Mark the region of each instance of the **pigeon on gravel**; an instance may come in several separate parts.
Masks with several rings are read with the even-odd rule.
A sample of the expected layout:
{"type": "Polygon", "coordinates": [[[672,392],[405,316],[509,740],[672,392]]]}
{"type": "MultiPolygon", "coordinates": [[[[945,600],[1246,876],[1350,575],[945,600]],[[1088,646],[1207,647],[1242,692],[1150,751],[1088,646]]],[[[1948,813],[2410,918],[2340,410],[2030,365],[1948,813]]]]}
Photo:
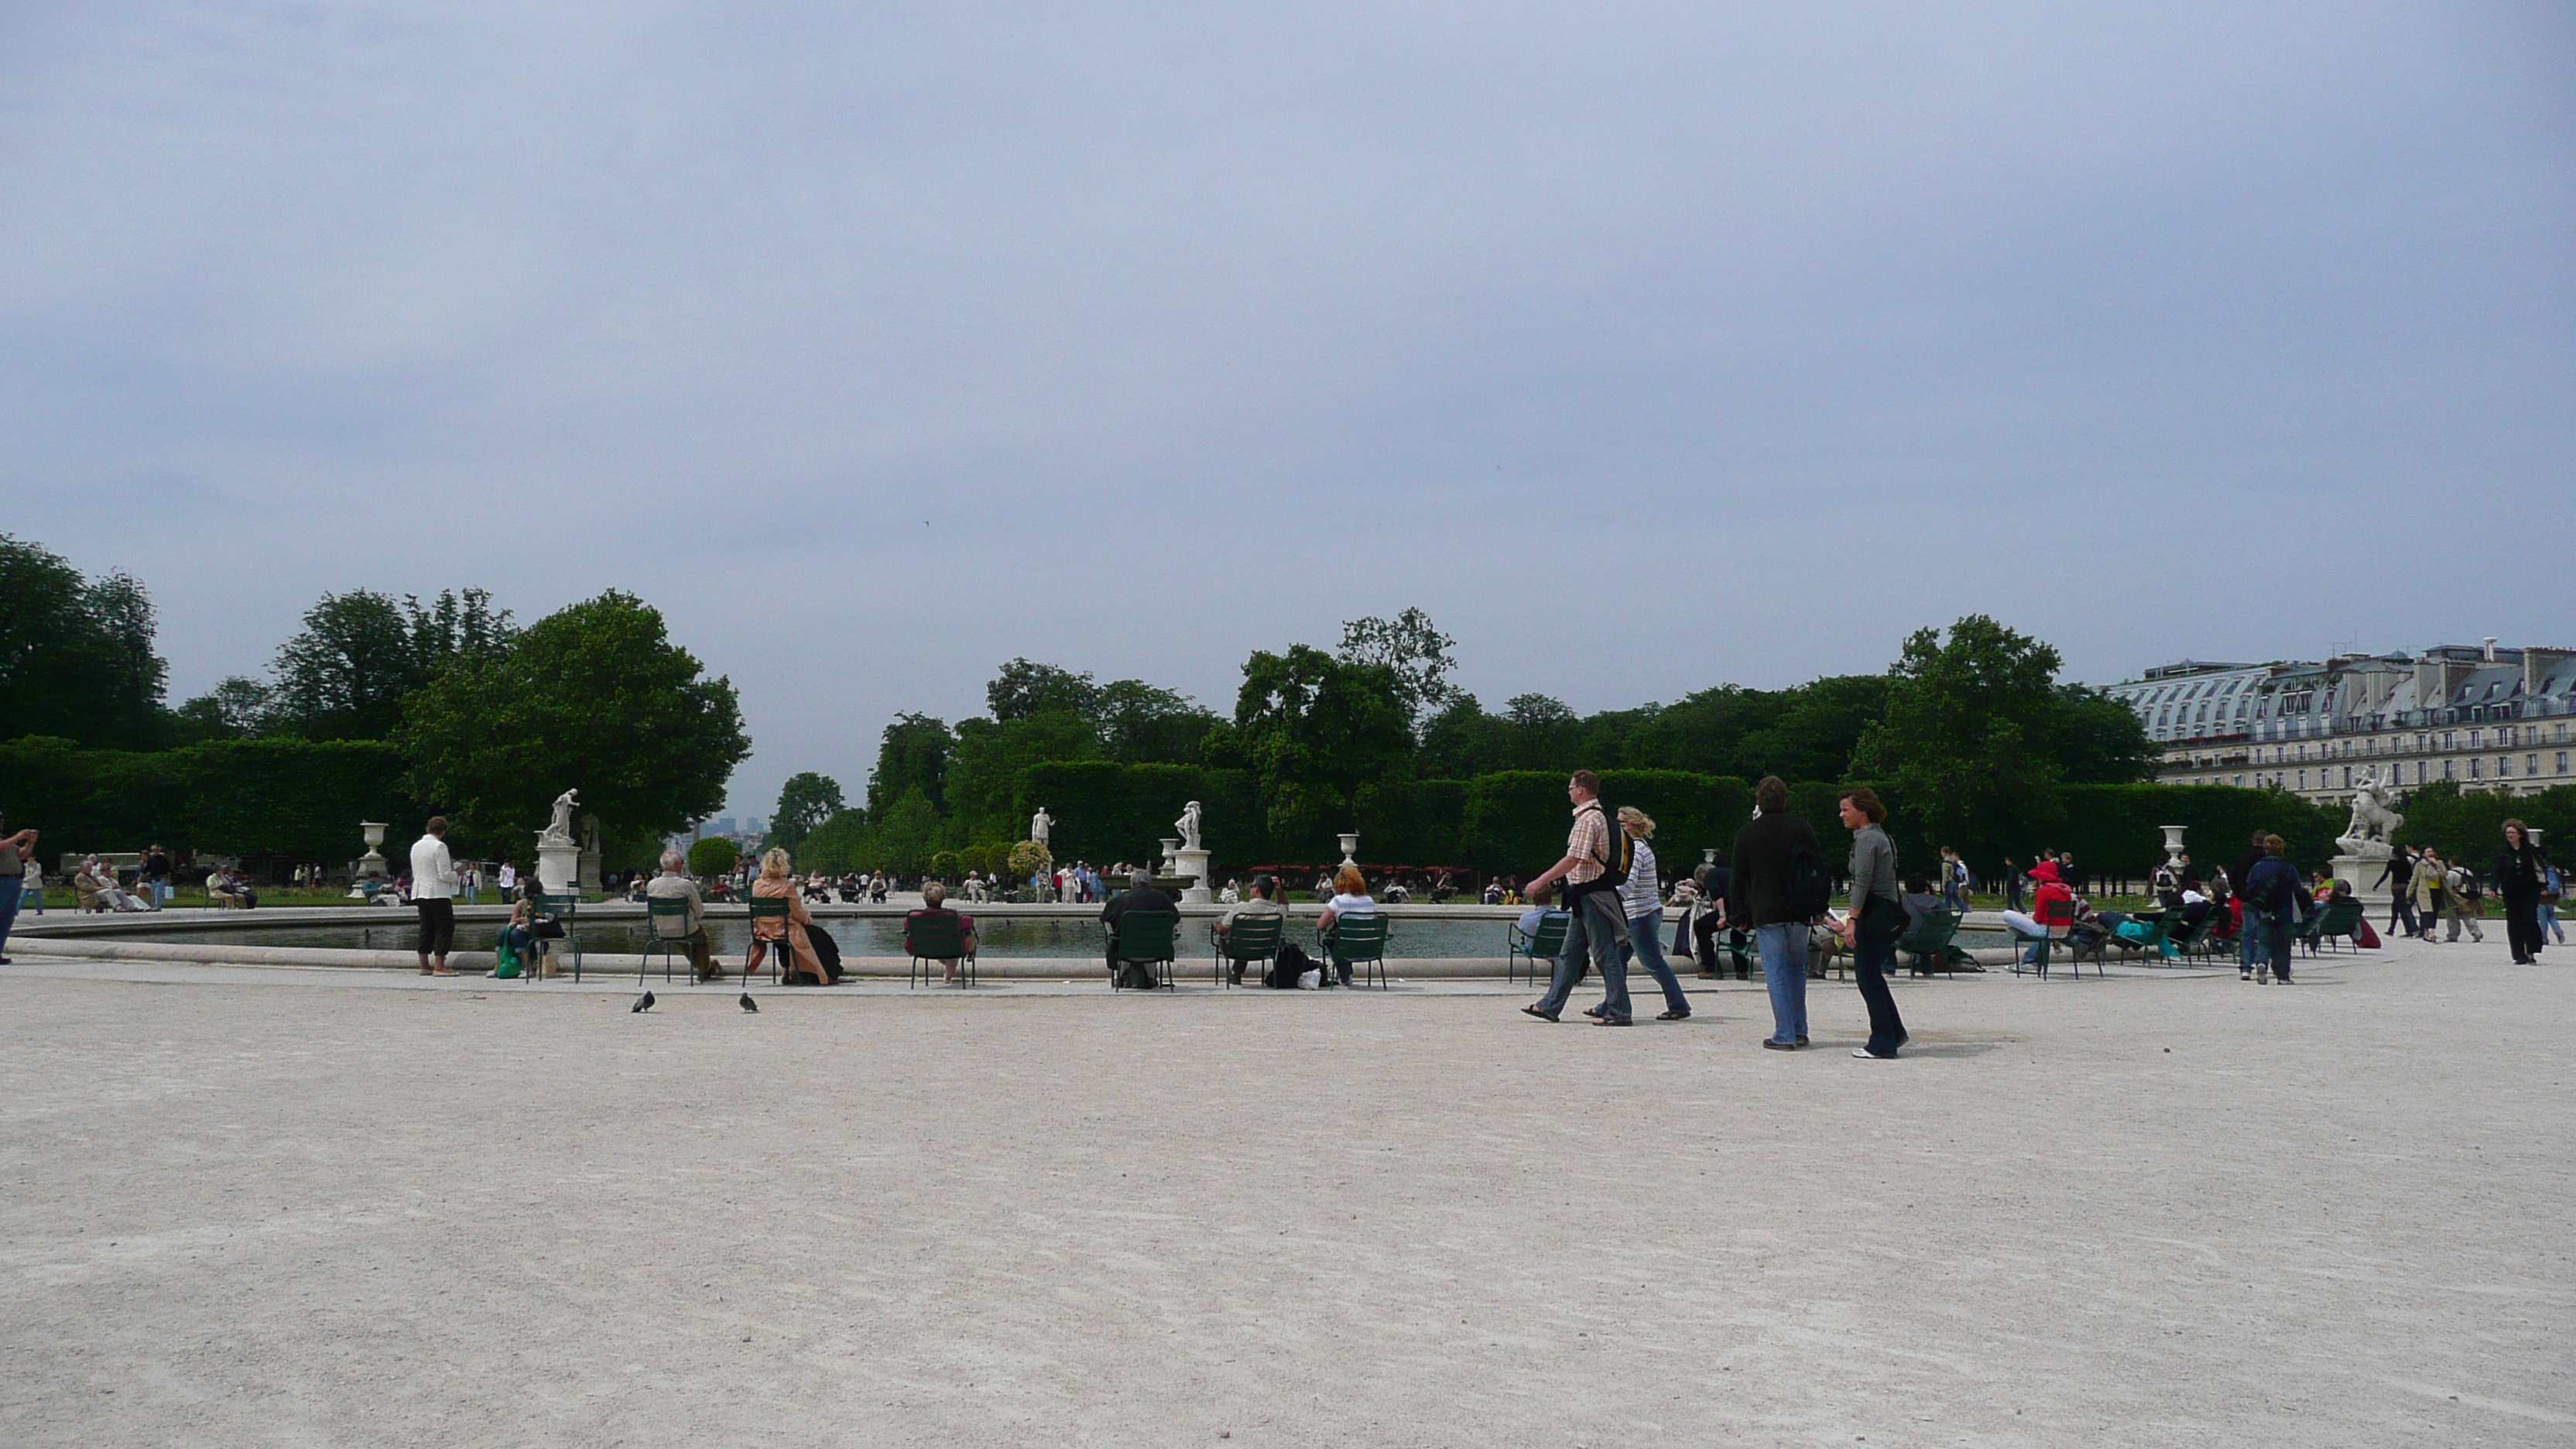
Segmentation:
{"type": "Polygon", "coordinates": [[[630,1008],[630,1013],[641,1013],[650,1011],[656,1003],[656,999],[653,993],[647,989],[634,1003],[630,1008]]]}
{"type": "Polygon", "coordinates": [[[740,995],[738,1004],[745,1013],[758,1014],[759,1008],[751,995],[746,991],[740,995]]]}

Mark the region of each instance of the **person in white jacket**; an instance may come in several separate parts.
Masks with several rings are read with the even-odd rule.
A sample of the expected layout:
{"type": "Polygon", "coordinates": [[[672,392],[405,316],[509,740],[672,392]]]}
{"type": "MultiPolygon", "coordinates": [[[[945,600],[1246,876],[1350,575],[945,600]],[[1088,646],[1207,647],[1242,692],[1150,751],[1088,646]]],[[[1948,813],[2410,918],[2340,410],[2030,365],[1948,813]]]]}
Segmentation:
{"type": "Polygon", "coordinates": [[[449,976],[457,974],[447,964],[454,937],[454,898],[457,886],[456,872],[444,838],[449,825],[442,815],[428,820],[425,834],[411,846],[411,898],[419,916],[420,928],[417,946],[420,974],[449,976]]]}

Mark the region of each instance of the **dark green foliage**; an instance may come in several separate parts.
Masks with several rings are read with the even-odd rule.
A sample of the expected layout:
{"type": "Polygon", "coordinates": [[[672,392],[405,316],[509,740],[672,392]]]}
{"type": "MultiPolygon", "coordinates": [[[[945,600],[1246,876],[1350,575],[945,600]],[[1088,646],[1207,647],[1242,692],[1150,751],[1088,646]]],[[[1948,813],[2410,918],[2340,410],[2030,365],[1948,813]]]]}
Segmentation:
{"type": "Polygon", "coordinates": [[[2079,871],[2140,880],[2165,858],[2161,825],[2186,825],[2186,846],[2200,870],[2227,864],[2243,853],[2255,829],[2283,835],[2292,859],[2304,869],[2325,867],[2347,813],[2316,806],[2291,793],[2220,786],[2166,786],[2149,784],[2070,785],[2063,789],[2064,824],[2045,838],[2022,838],[2010,852],[1990,841],[1963,846],[1963,853],[1981,874],[1992,877],[2002,854],[2011,853],[2026,864],[2042,845],[2075,852],[2079,871]]]}
{"type": "Polygon", "coordinates": [[[1022,776],[1031,767],[1043,763],[1097,758],[1101,752],[1096,732],[1090,721],[1069,711],[1053,710],[1002,722],[976,718],[961,721],[955,731],[954,753],[947,780],[947,802],[964,839],[1015,842],[1027,836],[1028,815],[1019,804],[1022,776]]]}
{"type": "Polygon", "coordinates": [[[1118,680],[1100,689],[1096,712],[1100,742],[1110,758],[1128,763],[1190,763],[1196,761],[1201,743],[1219,719],[1186,696],[1134,680],[1118,680]]]}
{"type": "Polygon", "coordinates": [[[0,720],[12,734],[47,735],[102,748],[149,749],[167,742],[173,732],[170,716],[162,709],[166,664],[154,653],[155,611],[143,585],[119,572],[89,581],[58,555],[0,533],[0,651],[0,720]]]}
{"type": "Polygon", "coordinates": [[[1418,728],[1423,721],[1462,696],[1445,678],[1456,666],[1451,652],[1456,640],[1437,629],[1428,615],[1419,608],[1407,607],[1394,621],[1371,617],[1346,622],[1338,657],[1351,664],[1384,668],[1392,678],[1410,727],[1418,728]]]}
{"type": "Polygon", "coordinates": [[[873,849],[866,812],[844,808],[810,831],[794,852],[801,868],[838,874],[857,869],[876,869],[881,863],[873,849]],[[861,856],[867,856],[866,865],[861,864],[861,856]]]}
{"type": "Polygon", "coordinates": [[[302,630],[281,648],[273,668],[277,681],[267,692],[267,714],[260,726],[313,739],[378,739],[390,737],[400,721],[404,701],[458,660],[489,661],[499,656],[514,636],[507,611],[492,611],[487,591],[469,588],[460,595],[446,590],[426,609],[415,596],[401,599],[366,590],[324,595],[304,616],[302,630]]]}
{"type": "Polygon", "coordinates": [[[566,787],[580,790],[580,811],[598,815],[609,834],[640,839],[676,832],[722,807],[726,779],[749,751],[730,679],[706,679],[696,658],[669,641],[660,614],[634,597],[613,591],[547,616],[496,654],[459,656],[433,683],[408,698],[397,742],[410,763],[409,789],[439,805],[455,824],[461,854],[519,852],[549,817],[551,801],[566,787]]]}
{"type": "Polygon", "coordinates": [[[2398,833],[2402,843],[2431,846],[2447,860],[2465,862],[2484,872],[2503,845],[2502,822],[2518,817],[2528,827],[2540,830],[2543,849],[2565,869],[2576,857],[2576,786],[2557,786],[2530,796],[2512,797],[2497,792],[2462,791],[2455,781],[2441,781],[2418,787],[2397,801],[2395,807],[2406,818],[2398,833]]]}
{"type": "Polygon", "coordinates": [[[0,747],[0,779],[7,780],[11,828],[32,826],[41,831],[40,850],[49,867],[65,852],[136,850],[156,842],[175,850],[288,863],[316,862],[342,869],[364,852],[360,821],[386,821],[389,856],[416,836],[430,812],[402,788],[403,760],[382,742],[218,741],[153,752],[89,750],[63,739],[27,738],[0,747]]]}
{"type": "Polygon", "coordinates": [[[845,807],[841,786],[831,778],[815,772],[800,772],[786,781],[772,815],[769,837],[773,842],[794,851],[813,830],[845,807]]]}
{"type": "Polygon", "coordinates": [[[1284,855],[1306,855],[1321,850],[1350,817],[1358,787],[1410,775],[1413,745],[1403,691],[1393,670],[1385,665],[1351,663],[1301,644],[1280,655],[1257,651],[1246,663],[1232,729],[1223,736],[1225,762],[1248,770],[1260,783],[1264,822],[1274,850],[1284,855]]]}
{"type": "Polygon", "coordinates": [[[1097,708],[1100,692],[1089,673],[1076,674],[1056,666],[1036,663],[1017,657],[1002,666],[996,678],[987,685],[988,710],[995,722],[1005,724],[1048,713],[1070,713],[1087,717],[1097,708]]]}
{"type": "Polygon", "coordinates": [[[1056,861],[1084,860],[1100,866],[1121,860],[1158,866],[1161,839],[1177,835],[1175,824],[1188,800],[1201,801],[1206,825],[1204,843],[1218,872],[1233,873],[1270,858],[1252,779],[1242,771],[1170,764],[1131,765],[1097,760],[1041,763],[1026,770],[1016,813],[1023,821],[1043,805],[1056,820],[1050,844],[1056,861]]]}
{"type": "Polygon", "coordinates": [[[731,873],[741,859],[737,843],[730,838],[718,836],[699,840],[693,843],[687,854],[687,868],[692,874],[702,877],[721,877],[731,873]]]}
{"type": "Polygon", "coordinates": [[[883,731],[878,761],[868,784],[868,810],[878,815],[907,793],[918,792],[936,810],[946,809],[946,783],[955,741],[944,721],[925,715],[909,713],[899,715],[883,731]]]}

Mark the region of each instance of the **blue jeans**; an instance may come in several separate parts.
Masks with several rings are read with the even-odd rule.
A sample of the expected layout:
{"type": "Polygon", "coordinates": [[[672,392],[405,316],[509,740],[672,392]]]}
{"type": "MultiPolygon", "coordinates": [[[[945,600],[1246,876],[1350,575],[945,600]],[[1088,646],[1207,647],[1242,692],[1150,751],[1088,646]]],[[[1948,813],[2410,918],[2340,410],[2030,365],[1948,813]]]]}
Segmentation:
{"type": "Polygon", "coordinates": [[[45,897],[43,889],[31,884],[23,887],[20,903],[24,907],[32,909],[33,913],[40,916],[45,914],[45,897]]]}
{"type": "Polygon", "coordinates": [[[2268,918],[2265,913],[2248,906],[2243,910],[2239,936],[2240,974],[2251,974],[2262,957],[2268,918]]]}
{"type": "Polygon", "coordinates": [[[1623,963],[1633,953],[1662,990],[1668,1011],[1685,1015],[1691,1011],[1690,1004],[1664,954],[1659,937],[1663,913],[1658,908],[1629,919],[1629,935],[1633,946],[1622,950],[1623,963]]]}
{"type": "Polygon", "coordinates": [[[1809,926],[1798,921],[1757,927],[1754,933],[1775,1019],[1774,1041],[1789,1045],[1808,1034],[1806,1003],[1809,926]]]}
{"type": "Polygon", "coordinates": [[[1550,987],[1537,1005],[1543,1012],[1561,1013],[1587,962],[1600,971],[1606,989],[1601,1008],[1607,1020],[1628,1021],[1633,1013],[1620,948],[1624,925],[1613,892],[1599,891],[1581,897],[1581,908],[1572,912],[1561,954],[1557,960],[1550,987]]]}
{"type": "Polygon", "coordinates": [[[5,954],[6,939],[18,913],[23,896],[23,886],[0,892],[0,897],[7,898],[0,901],[0,954],[5,954]]]}

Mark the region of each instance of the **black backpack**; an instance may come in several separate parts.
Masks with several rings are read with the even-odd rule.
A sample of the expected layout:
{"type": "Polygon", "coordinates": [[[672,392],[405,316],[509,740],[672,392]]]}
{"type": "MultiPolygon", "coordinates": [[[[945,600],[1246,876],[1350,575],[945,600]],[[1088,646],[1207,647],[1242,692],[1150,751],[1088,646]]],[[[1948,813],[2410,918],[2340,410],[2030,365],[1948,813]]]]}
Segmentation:
{"type": "Polygon", "coordinates": [[[1296,990],[1303,971],[1314,969],[1311,960],[1295,942],[1282,942],[1269,971],[1264,975],[1262,984],[1269,989],[1296,990]]]}
{"type": "Polygon", "coordinates": [[[1813,844],[1802,841],[1794,846],[1790,863],[1789,901],[1796,920],[1810,920],[1826,911],[1831,903],[1833,882],[1817,849],[1813,844]]]}

